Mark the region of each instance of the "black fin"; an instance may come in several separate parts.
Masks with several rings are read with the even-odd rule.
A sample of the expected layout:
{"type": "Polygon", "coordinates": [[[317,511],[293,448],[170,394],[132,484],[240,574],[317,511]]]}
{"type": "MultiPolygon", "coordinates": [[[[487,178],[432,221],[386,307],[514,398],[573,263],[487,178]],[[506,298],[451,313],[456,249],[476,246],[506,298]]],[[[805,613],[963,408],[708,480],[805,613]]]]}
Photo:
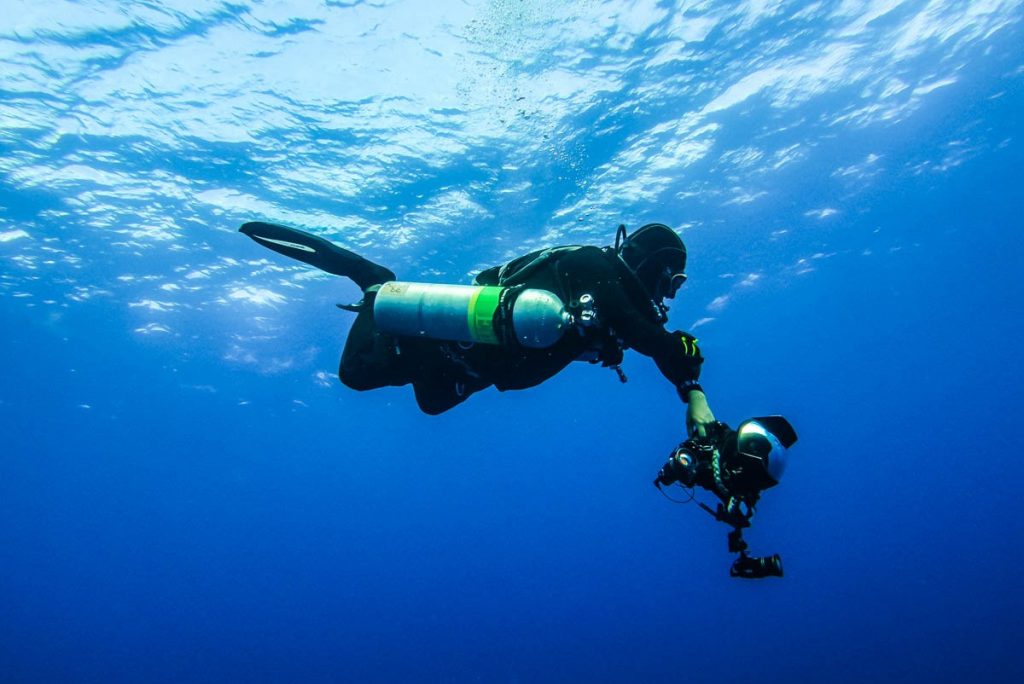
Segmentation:
{"type": "Polygon", "coordinates": [[[365,259],[324,239],[300,230],[276,224],[261,222],[249,222],[242,225],[239,230],[260,244],[278,253],[303,262],[329,273],[350,278],[362,289],[394,279],[395,275],[392,271],[365,259]]]}
{"type": "Polygon", "coordinates": [[[381,284],[376,284],[364,289],[364,297],[357,302],[349,304],[341,303],[335,305],[340,309],[356,313],[359,313],[366,309],[372,309],[375,300],[376,294],[380,289],[381,284]]]}

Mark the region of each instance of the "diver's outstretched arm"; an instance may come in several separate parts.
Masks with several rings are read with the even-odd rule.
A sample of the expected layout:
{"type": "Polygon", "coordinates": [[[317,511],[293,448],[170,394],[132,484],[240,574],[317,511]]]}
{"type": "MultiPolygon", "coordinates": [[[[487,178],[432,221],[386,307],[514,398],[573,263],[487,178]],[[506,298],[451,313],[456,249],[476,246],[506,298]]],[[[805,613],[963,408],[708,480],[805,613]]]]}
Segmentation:
{"type": "Polygon", "coordinates": [[[390,270],[315,235],[296,229],[276,224],[261,222],[249,222],[242,225],[239,230],[260,244],[276,252],[308,264],[326,272],[352,279],[364,291],[369,287],[396,279],[395,274],[390,270]]]}

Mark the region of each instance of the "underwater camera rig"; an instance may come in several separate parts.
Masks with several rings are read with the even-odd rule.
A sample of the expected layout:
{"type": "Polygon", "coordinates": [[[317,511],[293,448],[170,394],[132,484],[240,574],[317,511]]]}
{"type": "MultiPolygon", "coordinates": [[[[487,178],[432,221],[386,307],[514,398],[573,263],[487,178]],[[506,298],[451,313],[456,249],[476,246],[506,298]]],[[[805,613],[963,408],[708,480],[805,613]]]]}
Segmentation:
{"type": "Polygon", "coordinates": [[[749,527],[762,491],[778,484],[786,464],[788,450],[797,440],[797,435],[788,421],[780,415],[747,419],[735,431],[722,422],[715,423],[708,429],[706,438],[692,437],[675,448],[654,481],[654,485],[664,493],[663,487],[677,484],[690,491],[690,500],[694,499],[694,488],[699,487],[713,493],[720,501],[715,509],[700,501],[699,506],[717,520],[734,528],[728,534],[728,552],[740,554],[729,571],[732,577],[753,579],[784,575],[779,554],[760,557],[747,555],[748,546],[742,535],[744,529],[749,527]]]}

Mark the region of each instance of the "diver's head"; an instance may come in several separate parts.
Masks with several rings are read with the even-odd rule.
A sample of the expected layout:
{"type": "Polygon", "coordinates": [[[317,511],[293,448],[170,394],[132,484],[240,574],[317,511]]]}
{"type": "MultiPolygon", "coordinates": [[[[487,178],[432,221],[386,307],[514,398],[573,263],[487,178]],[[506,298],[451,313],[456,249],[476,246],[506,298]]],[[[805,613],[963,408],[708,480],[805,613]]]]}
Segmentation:
{"type": "Polygon", "coordinates": [[[681,285],[685,282],[686,250],[684,243],[677,233],[664,224],[652,223],[643,226],[625,238],[619,247],[619,253],[624,263],[637,277],[654,300],[659,301],[673,298],[681,285]]]}

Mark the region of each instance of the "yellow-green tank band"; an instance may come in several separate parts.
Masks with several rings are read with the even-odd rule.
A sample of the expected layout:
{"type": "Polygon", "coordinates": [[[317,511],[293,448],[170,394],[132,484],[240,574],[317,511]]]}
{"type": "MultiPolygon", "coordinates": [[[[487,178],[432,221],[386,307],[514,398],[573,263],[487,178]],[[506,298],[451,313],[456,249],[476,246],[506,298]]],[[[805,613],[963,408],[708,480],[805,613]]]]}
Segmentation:
{"type": "Polygon", "coordinates": [[[503,288],[494,286],[482,286],[471,298],[468,309],[468,324],[471,337],[476,342],[492,344],[499,344],[500,340],[495,332],[494,323],[495,314],[498,308],[503,288]]]}

